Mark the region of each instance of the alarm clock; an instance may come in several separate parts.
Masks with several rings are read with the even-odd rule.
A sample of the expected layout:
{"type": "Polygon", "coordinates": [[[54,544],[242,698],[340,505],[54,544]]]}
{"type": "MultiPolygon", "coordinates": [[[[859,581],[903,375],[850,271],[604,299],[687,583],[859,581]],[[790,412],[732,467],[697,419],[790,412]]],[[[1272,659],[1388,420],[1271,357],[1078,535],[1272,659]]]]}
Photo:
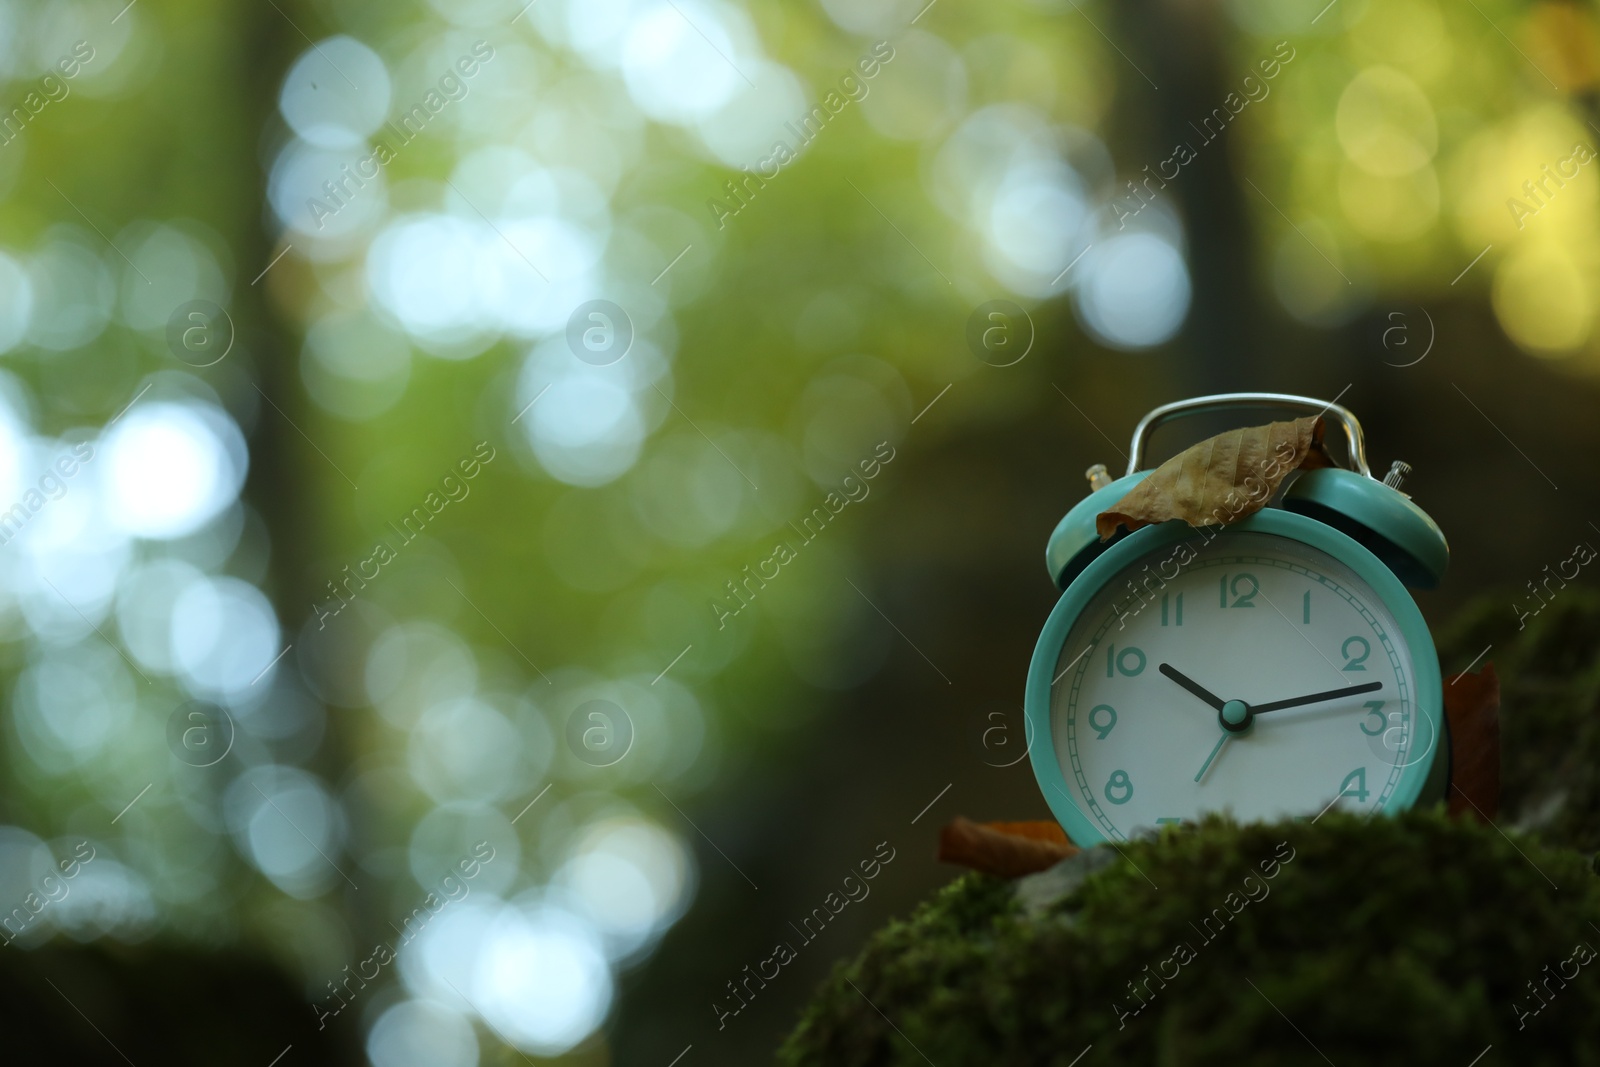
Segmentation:
{"type": "Polygon", "coordinates": [[[1217,811],[1243,821],[1319,815],[1333,807],[1358,812],[1396,812],[1443,798],[1449,783],[1449,746],[1437,654],[1426,624],[1408,589],[1437,586],[1448,563],[1448,545],[1438,526],[1399,489],[1410,467],[1398,461],[1380,481],[1368,466],[1362,427],[1353,414],[1336,403],[1274,393],[1231,393],[1171,403],[1147,413],[1134,430],[1127,474],[1113,481],[1099,465],[1090,469],[1091,492],[1065,515],[1048,540],[1046,563],[1062,594],[1048,618],[1031,660],[1024,699],[1032,767],[1053,813],[1075,843],[1115,841],[1217,811]],[[1345,465],[1292,473],[1267,505],[1240,521],[1198,528],[1178,519],[1099,539],[1094,521],[1151,472],[1141,468],[1147,440],[1157,427],[1177,417],[1267,406],[1323,415],[1342,426],[1348,453],[1345,465]]]}

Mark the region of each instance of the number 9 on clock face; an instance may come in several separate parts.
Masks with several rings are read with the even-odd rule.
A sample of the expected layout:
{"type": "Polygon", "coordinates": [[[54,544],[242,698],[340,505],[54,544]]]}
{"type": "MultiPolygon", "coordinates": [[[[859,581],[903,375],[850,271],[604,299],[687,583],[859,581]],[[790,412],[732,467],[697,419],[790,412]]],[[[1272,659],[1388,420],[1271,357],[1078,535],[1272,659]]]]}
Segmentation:
{"type": "Polygon", "coordinates": [[[1359,812],[1400,811],[1443,789],[1441,690],[1435,650],[1419,612],[1402,586],[1377,559],[1345,535],[1298,515],[1271,510],[1219,531],[1171,523],[1140,530],[1108,549],[1074,580],[1050,617],[1030,668],[1026,708],[1036,741],[1030,754],[1048,802],[1070,836],[1081,844],[1126,838],[1141,831],[1219,811],[1248,822],[1295,815],[1315,817],[1330,807],[1359,812]]]}

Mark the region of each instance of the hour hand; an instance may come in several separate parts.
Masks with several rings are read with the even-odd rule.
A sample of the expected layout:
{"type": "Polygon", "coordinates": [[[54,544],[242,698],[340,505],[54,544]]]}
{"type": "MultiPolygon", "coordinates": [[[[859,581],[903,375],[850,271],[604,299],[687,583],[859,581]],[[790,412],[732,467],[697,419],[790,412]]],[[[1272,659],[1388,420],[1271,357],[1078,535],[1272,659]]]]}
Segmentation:
{"type": "Polygon", "coordinates": [[[1193,680],[1166,663],[1158,664],[1158,670],[1220,713],[1223,711],[1225,702],[1193,680]]]}

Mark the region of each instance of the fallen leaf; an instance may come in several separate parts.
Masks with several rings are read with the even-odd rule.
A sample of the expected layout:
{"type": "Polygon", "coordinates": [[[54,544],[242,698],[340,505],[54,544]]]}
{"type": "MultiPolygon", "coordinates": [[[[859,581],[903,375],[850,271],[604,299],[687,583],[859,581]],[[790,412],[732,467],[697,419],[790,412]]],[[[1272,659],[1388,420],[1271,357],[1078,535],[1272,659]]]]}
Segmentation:
{"type": "Polygon", "coordinates": [[[1232,524],[1258,511],[1270,500],[1286,476],[1293,471],[1333,465],[1323,443],[1324,423],[1319,415],[1300,419],[1232,430],[1202,441],[1161,464],[1129,492],[1114,507],[1097,515],[1096,527],[1102,541],[1112,536],[1120,525],[1132,530],[1173,519],[1181,519],[1196,527],[1232,524]]]}
{"type": "Polygon", "coordinates": [[[1444,703],[1451,736],[1451,789],[1447,810],[1452,816],[1470,812],[1487,824],[1497,812],[1500,784],[1499,681],[1491,662],[1478,674],[1463,673],[1445,680],[1444,703]]]}
{"type": "Polygon", "coordinates": [[[962,865],[981,872],[1007,878],[1016,878],[1048,869],[1061,860],[1081,851],[1069,841],[1064,831],[1056,823],[1041,822],[979,823],[959,816],[940,831],[938,861],[962,865]]]}

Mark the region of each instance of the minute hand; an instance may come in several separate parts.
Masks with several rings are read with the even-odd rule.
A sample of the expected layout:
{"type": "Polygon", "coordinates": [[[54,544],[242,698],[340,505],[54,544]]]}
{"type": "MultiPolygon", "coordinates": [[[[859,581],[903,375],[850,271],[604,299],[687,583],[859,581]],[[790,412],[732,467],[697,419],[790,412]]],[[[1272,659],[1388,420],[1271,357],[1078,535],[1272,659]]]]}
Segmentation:
{"type": "Polygon", "coordinates": [[[1382,682],[1375,681],[1370,683],[1336,689],[1259,705],[1251,705],[1251,713],[1258,714],[1316,703],[1334,699],[1377,691],[1382,688],[1382,682]]]}

